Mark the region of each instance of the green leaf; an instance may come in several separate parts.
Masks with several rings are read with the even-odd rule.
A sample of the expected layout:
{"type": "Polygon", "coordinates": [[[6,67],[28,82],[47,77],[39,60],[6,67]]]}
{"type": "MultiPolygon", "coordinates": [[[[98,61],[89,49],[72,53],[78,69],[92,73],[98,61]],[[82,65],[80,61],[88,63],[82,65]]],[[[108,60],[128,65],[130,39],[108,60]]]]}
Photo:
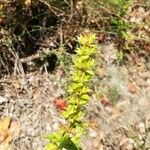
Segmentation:
{"type": "Polygon", "coordinates": [[[67,109],[65,109],[67,110],[62,113],[65,118],[68,118],[72,115],[76,113],[76,107],[71,105],[69,105],[67,109]]]}
{"type": "Polygon", "coordinates": [[[91,79],[91,75],[87,74],[84,74],[87,72],[84,72],[80,71],[79,73],[79,71],[75,73],[72,77],[73,82],[83,83],[81,84],[83,84],[87,82],[91,79]]]}
{"type": "Polygon", "coordinates": [[[60,143],[59,149],[63,149],[64,148],[68,150],[78,150],[77,146],[74,144],[68,134],[65,134],[62,139],[60,143]]]}
{"type": "Polygon", "coordinates": [[[79,144],[80,146],[81,142],[81,136],[86,133],[85,127],[87,127],[83,125],[85,124],[81,123],[76,123],[75,136],[72,137],[72,141],[76,144],[79,144]]]}
{"type": "Polygon", "coordinates": [[[45,150],[57,150],[57,146],[54,144],[50,143],[49,142],[46,146],[45,150]]]}
{"type": "Polygon", "coordinates": [[[83,94],[81,97],[81,99],[88,100],[90,99],[89,95],[87,94],[83,94]]]}
{"type": "Polygon", "coordinates": [[[95,37],[95,34],[90,34],[87,36],[82,36],[82,35],[78,37],[77,38],[80,44],[83,45],[90,45],[94,43],[96,35],[95,37]]]}
{"type": "Polygon", "coordinates": [[[88,88],[90,87],[85,86],[80,89],[80,94],[84,94],[89,93],[92,91],[88,88]]]}
{"type": "Polygon", "coordinates": [[[74,64],[74,65],[76,68],[86,70],[86,69],[91,68],[94,66],[95,62],[95,60],[91,58],[92,59],[88,59],[90,60],[84,62],[80,60],[77,60],[74,64]]]}
{"type": "Polygon", "coordinates": [[[86,70],[86,74],[87,73],[92,76],[94,75],[94,74],[93,70],[86,70]]]}
{"type": "Polygon", "coordinates": [[[72,83],[69,87],[68,92],[71,93],[76,91],[76,89],[81,88],[83,85],[83,83],[72,83]]]}
{"type": "Polygon", "coordinates": [[[96,50],[96,46],[94,45],[90,45],[92,46],[87,47],[89,46],[83,46],[76,49],[75,51],[78,55],[79,56],[89,56],[89,57],[94,54],[95,54],[96,50]]]}

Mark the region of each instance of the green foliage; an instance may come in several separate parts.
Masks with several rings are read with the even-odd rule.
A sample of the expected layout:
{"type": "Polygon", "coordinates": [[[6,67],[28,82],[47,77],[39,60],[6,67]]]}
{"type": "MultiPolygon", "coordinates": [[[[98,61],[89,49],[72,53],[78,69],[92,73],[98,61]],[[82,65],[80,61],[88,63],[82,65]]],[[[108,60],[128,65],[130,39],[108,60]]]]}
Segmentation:
{"type": "Polygon", "coordinates": [[[68,76],[69,73],[70,67],[71,69],[72,61],[69,53],[66,53],[64,50],[63,52],[59,52],[55,53],[59,61],[59,66],[64,69],[65,72],[68,76]]]}
{"type": "Polygon", "coordinates": [[[111,102],[115,104],[118,100],[120,95],[117,87],[115,86],[113,86],[109,88],[108,93],[108,98],[109,98],[111,102]]]}
{"type": "Polygon", "coordinates": [[[48,136],[46,137],[51,140],[51,143],[47,144],[46,146],[46,150],[53,150],[62,149],[64,148],[70,150],[70,149],[73,150],[78,150],[78,149],[74,143],[72,142],[71,138],[70,138],[68,133],[64,133],[66,132],[62,129],[60,130],[59,131],[48,136]]]}
{"type": "Polygon", "coordinates": [[[127,10],[133,1],[134,0],[107,0],[107,2],[109,6],[110,8],[111,6],[111,10],[112,9],[115,14],[116,12],[116,15],[120,17],[124,17],[125,14],[126,16],[127,10]]]}
{"type": "Polygon", "coordinates": [[[128,10],[128,9],[132,3],[134,1],[130,0],[108,0],[108,2],[107,2],[114,15],[113,15],[110,17],[112,28],[115,32],[116,31],[121,38],[125,38],[127,35],[126,33],[127,29],[131,28],[130,27],[130,24],[128,20],[125,18],[127,14],[128,10]]]}
{"type": "Polygon", "coordinates": [[[128,48],[128,45],[133,41],[129,41],[131,34],[130,36],[129,31],[133,28],[131,23],[128,19],[128,10],[132,5],[134,1],[132,0],[89,0],[91,1],[87,0],[85,1],[88,13],[88,14],[91,18],[92,22],[94,20],[96,20],[97,24],[99,23],[100,30],[102,29],[101,24],[98,22],[102,22],[103,24],[103,28],[105,29],[104,33],[110,33],[111,35],[115,35],[115,39],[117,36],[117,45],[119,46],[119,50],[126,49],[128,48]],[[94,12],[93,10],[94,7],[94,12]]]}
{"type": "Polygon", "coordinates": [[[116,57],[117,55],[117,62],[120,64],[123,60],[124,55],[122,51],[118,51],[116,57]]]}
{"type": "Polygon", "coordinates": [[[94,34],[89,33],[86,35],[82,35],[78,37],[78,41],[80,45],[81,46],[76,49],[76,54],[73,59],[73,66],[71,71],[70,80],[70,85],[69,83],[67,94],[69,95],[67,96],[68,102],[68,106],[66,110],[62,112],[62,116],[68,121],[67,127],[63,128],[62,128],[57,132],[47,137],[50,141],[50,143],[46,146],[46,150],[56,150],[58,149],[77,150],[81,149],[81,136],[86,133],[86,129],[87,125],[83,121],[84,114],[83,110],[83,106],[89,101],[90,95],[91,89],[90,91],[91,81],[93,77],[94,73],[93,68],[94,70],[95,62],[94,56],[96,52],[95,38],[94,34]]]}

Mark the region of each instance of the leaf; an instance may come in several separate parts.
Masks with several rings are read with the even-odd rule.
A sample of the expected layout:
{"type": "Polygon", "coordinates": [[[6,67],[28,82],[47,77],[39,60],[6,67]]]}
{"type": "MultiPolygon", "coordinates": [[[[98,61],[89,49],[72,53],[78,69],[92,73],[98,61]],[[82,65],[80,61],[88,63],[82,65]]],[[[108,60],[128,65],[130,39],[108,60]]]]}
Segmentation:
{"type": "Polygon", "coordinates": [[[107,97],[104,95],[101,100],[101,103],[105,106],[112,104],[111,103],[111,102],[108,97],[107,97]]]}
{"type": "Polygon", "coordinates": [[[89,88],[89,87],[84,86],[84,87],[80,89],[80,93],[83,94],[90,93],[91,91],[89,88]]]}
{"type": "Polygon", "coordinates": [[[79,71],[77,71],[77,73],[76,71],[74,75],[72,75],[72,79],[74,83],[75,82],[79,83],[79,82],[83,84],[84,83],[89,81],[91,77],[91,76],[88,75],[83,72],[79,71]]]}
{"type": "Polygon", "coordinates": [[[70,85],[68,91],[68,92],[73,93],[71,92],[75,92],[75,91],[83,86],[83,83],[72,83],[71,87],[70,85]]]}
{"type": "Polygon", "coordinates": [[[2,128],[3,130],[7,130],[10,124],[11,119],[7,116],[3,118],[2,121],[2,128]]]}
{"type": "Polygon", "coordinates": [[[16,138],[19,134],[20,132],[20,128],[17,122],[16,121],[12,121],[10,124],[9,130],[9,134],[12,138],[16,138]]]}
{"type": "Polygon", "coordinates": [[[78,96],[73,96],[73,95],[69,97],[68,96],[69,104],[70,105],[77,105],[79,100],[77,97],[78,96]]]}
{"type": "Polygon", "coordinates": [[[78,111],[77,113],[77,117],[76,115],[75,119],[77,122],[81,122],[82,117],[83,119],[84,113],[82,111],[78,111]]]}
{"type": "Polygon", "coordinates": [[[90,97],[88,96],[90,95],[84,94],[81,96],[81,99],[89,100],[90,97]]]}
{"type": "MultiPolygon", "coordinates": [[[[88,57],[94,54],[95,54],[96,48],[94,44],[92,47],[86,47],[82,46],[84,47],[80,47],[75,50],[78,55],[81,56],[88,56],[88,57]]],[[[73,62],[74,62],[74,61],[73,60],[73,62]]]]}
{"type": "Polygon", "coordinates": [[[55,103],[55,107],[60,111],[65,110],[67,106],[67,101],[65,99],[59,98],[57,99],[56,99],[54,103],[55,103]]]}
{"type": "Polygon", "coordinates": [[[0,133],[1,131],[2,129],[3,131],[3,122],[4,121],[0,120],[0,133]]]}
{"type": "Polygon", "coordinates": [[[46,135],[43,137],[45,138],[49,140],[51,140],[49,141],[55,145],[58,145],[61,139],[63,134],[64,134],[64,130],[60,129],[58,132],[46,135]]]}
{"type": "Polygon", "coordinates": [[[50,143],[48,144],[47,144],[45,149],[48,150],[57,150],[57,146],[54,144],[50,143]]]}
{"type": "Polygon", "coordinates": [[[5,141],[9,136],[8,131],[6,130],[1,130],[0,135],[0,142],[4,143],[5,141]]]}
{"type": "Polygon", "coordinates": [[[68,134],[65,134],[62,139],[60,143],[59,149],[60,148],[61,149],[65,148],[67,150],[78,150],[78,149],[74,143],[72,141],[68,134]]]}
{"type": "Polygon", "coordinates": [[[40,87],[35,87],[33,90],[33,94],[32,92],[33,96],[33,98],[35,101],[38,97],[39,99],[39,97],[41,93],[40,89],[38,88],[40,87]]]}
{"type": "Polygon", "coordinates": [[[95,34],[89,33],[88,32],[88,36],[84,36],[82,35],[78,37],[77,38],[80,44],[83,45],[90,45],[94,43],[96,37],[95,34]]]}
{"type": "Polygon", "coordinates": [[[89,68],[93,68],[94,64],[95,64],[95,60],[94,59],[90,59],[87,61],[77,60],[74,62],[74,66],[79,69],[86,70],[89,68]]]}
{"type": "Polygon", "coordinates": [[[63,116],[66,118],[70,117],[69,116],[74,114],[75,112],[76,114],[76,110],[75,106],[69,105],[67,109],[65,109],[67,110],[63,112],[63,116]]]}
{"type": "Polygon", "coordinates": [[[111,119],[115,119],[120,116],[121,112],[120,113],[120,109],[115,106],[112,108],[112,112],[111,119]]]}
{"type": "Polygon", "coordinates": [[[8,117],[5,117],[0,120],[0,140],[3,144],[7,144],[7,143],[11,142],[12,138],[14,138],[18,136],[20,131],[20,129],[17,123],[18,122],[12,121],[11,123],[11,119],[7,116],[8,117]]]}
{"type": "Polygon", "coordinates": [[[85,99],[79,102],[80,105],[85,105],[87,102],[85,99]]]}
{"type": "Polygon", "coordinates": [[[8,134],[7,138],[2,142],[5,144],[7,144],[11,142],[12,141],[12,137],[8,134]]]}
{"type": "Polygon", "coordinates": [[[137,83],[129,83],[128,86],[128,90],[132,93],[137,93],[139,91],[139,87],[135,84],[137,83]]]}
{"type": "Polygon", "coordinates": [[[92,76],[94,75],[94,74],[93,70],[86,70],[86,74],[87,73],[92,76]]]}
{"type": "Polygon", "coordinates": [[[0,144],[0,150],[14,150],[10,144],[0,144]]]}
{"type": "Polygon", "coordinates": [[[6,117],[3,117],[0,121],[0,142],[7,143],[11,141],[11,137],[9,135],[8,130],[10,123],[10,119],[7,115],[6,117]]]}

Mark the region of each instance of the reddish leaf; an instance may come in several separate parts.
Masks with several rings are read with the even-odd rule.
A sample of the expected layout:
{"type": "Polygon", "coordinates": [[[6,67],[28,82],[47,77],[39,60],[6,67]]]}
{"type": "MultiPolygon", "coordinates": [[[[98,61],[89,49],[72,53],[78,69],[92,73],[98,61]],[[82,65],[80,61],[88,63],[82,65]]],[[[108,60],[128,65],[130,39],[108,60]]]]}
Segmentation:
{"type": "Polygon", "coordinates": [[[66,100],[61,98],[57,98],[54,103],[56,108],[60,111],[65,110],[67,106],[67,104],[66,100]]]}
{"type": "Polygon", "coordinates": [[[129,83],[128,86],[128,90],[132,93],[137,93],[139,89],[139,87],[134,83],[129,83]]]}
{"type": "Polygon", "coordinates": [[[101,103],[105,106],[110,105],[111,101],[110,103],[110,100],[108,99],[109,98],[104,95],[101,100],[101,103]]]}

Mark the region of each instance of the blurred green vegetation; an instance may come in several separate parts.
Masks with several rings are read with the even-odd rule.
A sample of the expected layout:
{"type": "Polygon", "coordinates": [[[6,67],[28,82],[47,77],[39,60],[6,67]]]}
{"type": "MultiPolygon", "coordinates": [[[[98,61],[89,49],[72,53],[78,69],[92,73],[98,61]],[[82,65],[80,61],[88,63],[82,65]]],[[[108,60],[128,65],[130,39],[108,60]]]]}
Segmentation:
{"type": "MultiPolygon", "coordinates": [[[[77,45],[75,37],[81,33],[87,28],[91,30],[96,33],[97,39],[100,44],[106,43],[107,41],[114,42],[121,55],[126,56],[126,52],[131,53],[132,52],[142,55],[141,53],[149,52],[150,47],[149,42],[149,27],[150,29],[148,10],[150,9],[150,5],[149,1],[143,0],[83,0],[60,0],[62,1],[54,0],[6,0],[0,2],[0,23],[1,27],[0,32],[0,41],[1,45],[0,58],[0,67],[1,73],[12,73],[14,70],[15,62],[18,57],[20,60],[24,59],[24,62],[20,61],[22,64],[24,70],[26,71],[27,60],[23,58],[27,58],[37,54],[39,57],[32,57],[35,59],[30,59],[30,61],[38,60],[44,57],[52,51],[62,53],[62,57],[54,53],[55,57],[56,56],[58,63],[53,67],[55,71],[56,65],[62,64],[62,60],[64,61],[64,65],[68,65],[69,61],[68,57],[61,58],[67,53],[70,54],[75,53],[74,50],[77,45]]],[[[42,61],[39,66],[43,65],[46,61],[42,61]]],[[[48,63],[52,63],[53,59],[49,59],[48,63]]]]}

